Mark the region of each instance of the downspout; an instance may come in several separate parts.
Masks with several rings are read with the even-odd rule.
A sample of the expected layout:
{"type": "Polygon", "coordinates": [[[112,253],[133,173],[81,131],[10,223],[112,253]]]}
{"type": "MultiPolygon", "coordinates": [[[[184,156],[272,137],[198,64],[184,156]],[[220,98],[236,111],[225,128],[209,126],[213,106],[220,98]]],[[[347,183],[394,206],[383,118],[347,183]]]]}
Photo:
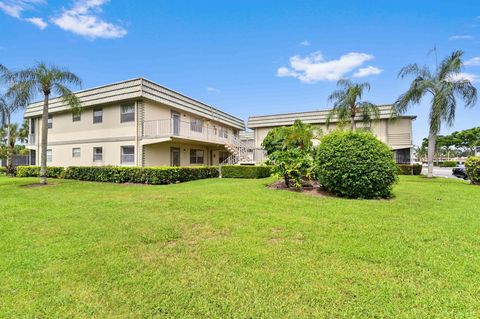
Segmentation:
{"type": "Polygon", "coordinates": [[[139,166],[139,159],[140,155],[139,144],[139,112],[138,101],[135,101],[135,147],[136,161],[135,166],[139,166]]]}

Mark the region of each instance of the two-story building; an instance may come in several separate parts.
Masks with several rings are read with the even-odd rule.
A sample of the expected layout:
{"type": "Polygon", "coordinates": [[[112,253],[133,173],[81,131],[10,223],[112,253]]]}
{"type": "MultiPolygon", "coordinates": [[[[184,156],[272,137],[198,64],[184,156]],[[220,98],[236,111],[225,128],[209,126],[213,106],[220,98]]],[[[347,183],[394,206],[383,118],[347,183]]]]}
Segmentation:
{"type": "MultiPolygon", "coordinates": [[[[47,162],[51,166],[81,166],[104,165],[146,166],[163,166],[216,165],[235,155],[239,141],[239,132],[245,129],[243,120],[221,111],[213,107],[150,81],[143,78],[138,78],[76,92],[82,104],[82,113],[76,114],[59,98],[51,98],[49,108],[47,162]]],[[[28,106],[24,117],[30,121],[30,135],[27,147],[30,151],[30,164],[39,164],[42,102],[38,102],[28,106]]]]}
{"type": "MultiPolygon", "coordinates": [[[[356,119],[356,128],[370,131],[391,148],[397,163],[411,163],[413,159],[412,122],[416,117],[411,115],[392,116],[392,105],[384,105],[379,107],[379,118],[367,124],[363,123],[360,114],[356,119]]],[[[253,136],[255,147],[260,149],[263,140],[271,129],[282,126],[290,126],[298,119],[305,123],[313,124],[320,135],[325,134],[338,128],[339,123],[338,118],[334,117],[327,129],[326,120],[331,110],[321,110],[319,111],[289,113],[249,117],[247,126],[253,130],[253,136]]]]}

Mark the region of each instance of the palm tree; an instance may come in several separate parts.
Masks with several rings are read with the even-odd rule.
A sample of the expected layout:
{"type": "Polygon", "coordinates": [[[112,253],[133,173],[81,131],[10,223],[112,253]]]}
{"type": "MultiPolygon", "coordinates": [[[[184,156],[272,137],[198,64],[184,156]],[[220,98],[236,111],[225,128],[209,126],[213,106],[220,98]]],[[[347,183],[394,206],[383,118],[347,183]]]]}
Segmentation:
{"type": "Polygon", "coordinates": [[[454,122],[457,102],[455,97],[460,97],[465,103],[465,107],[471,107],[476,103],[477,97],[477,90],[468,79],[462,78],[460,74],[463,64],[462,59],[463,51],[454,51],[452,54],[444,59],[437,68],[435,73],[432,73],[428,67],[421,67],[416,64],[410,64],[401,69],[398,76],[403,79],[407,76],[411,75],[415,76],[408,90],[398,98],[394,105],[394,111],[398,114],[404,114],[412,104],[419,104],[425,95],[429,94],[432,98],[430,104],[428,147],[428,178],[433,177],[433,162],[437,136],[443,123],[452,126],[454,122]]]}
{"type": "Polygon", "coordinates": [[[328,116],[326,121],[327,127],[330,125],[331,120],[334,116],[338,117],[340,124],[349,121],[352,132],[356,129],[355,117],[359,114],[361,114],[363,122],[368,123],[373,119],[379,117],[379,110],[377,105],[367,101],[361,101],[364,91],[370,91],[370,85],[368,82],[360,83],[355,83],[347,79],[342,79],[337,82],[337,85],[340,89],[333,92],[328,98],[329,102],[333,102],[333,107],[328,116]]]}
{"type": "Polygon", "coordinates": [[[49,98],[52,93],[57,95],[75,112],[79,111],[81,106],[78,98],[67,86],[72,85],[81,86],[81,81],[79,77],[65,69],[52,65],[47,65],[44,63],[38,63],[32,67],[21,71],[11,73],[8,77],[12,84],[7,92],[7,96],[14,98],[14,105],[18,107],[24,108],[40,93],[43,97],[43,106],[41,132],[41,147],[40,184],[47,184],[46,174],[47,158],[47,145],[49,102],[49,98]]]}
{"type": "Polygon", "coordinates": [[[4,131],[4,136],[6,143],[5,142],[7,156],[6,157],[7,161],[6,166],[7,174],[12,174],[12,160],[13,150],[9,148],[10,143],[12,138],[12,129],[11,116],[14,110],[13,106],[7,103],[6,99],[0,96],[0,126],[4,131]]]}

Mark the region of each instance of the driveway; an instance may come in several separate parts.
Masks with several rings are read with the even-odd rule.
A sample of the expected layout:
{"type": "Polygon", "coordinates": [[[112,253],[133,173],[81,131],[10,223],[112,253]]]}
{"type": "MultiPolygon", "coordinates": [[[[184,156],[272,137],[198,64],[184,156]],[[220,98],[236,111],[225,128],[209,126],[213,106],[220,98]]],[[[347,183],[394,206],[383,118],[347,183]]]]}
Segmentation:
{"type": "MultiPolygon", "coordinates": [[[[458,178],[454,176],[452,174],[452,168],[434,167],[433,171],[433,175],[438,177],[453,178],[458,178]]],[[[423,167],[422,172],[422,174],[427,175],[427,167],[423,167]]]]}

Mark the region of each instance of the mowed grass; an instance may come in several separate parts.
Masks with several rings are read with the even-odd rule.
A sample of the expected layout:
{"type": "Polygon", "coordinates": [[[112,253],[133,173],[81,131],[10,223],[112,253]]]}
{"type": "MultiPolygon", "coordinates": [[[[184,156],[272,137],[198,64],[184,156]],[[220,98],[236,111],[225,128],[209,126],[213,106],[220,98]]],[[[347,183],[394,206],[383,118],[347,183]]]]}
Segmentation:
{"type": "Polygon", "coordinates": [[[268,189],[264,186],[272,179],[260,180],[212,179],[165,186],[120,185],[58,180],[51,180],[56,186],[29,188],[21,186],[38,180],[0,177],[0,317],[44,318],[67,317],[250,318],[290,318],[313,317],[346,318],[479,318],[480,312],[480,188],[457,180],[438,179],[430,180],[420,177],[401,177],[392,200],[351,200],[315,197],[303,194],[268,189]]]}

